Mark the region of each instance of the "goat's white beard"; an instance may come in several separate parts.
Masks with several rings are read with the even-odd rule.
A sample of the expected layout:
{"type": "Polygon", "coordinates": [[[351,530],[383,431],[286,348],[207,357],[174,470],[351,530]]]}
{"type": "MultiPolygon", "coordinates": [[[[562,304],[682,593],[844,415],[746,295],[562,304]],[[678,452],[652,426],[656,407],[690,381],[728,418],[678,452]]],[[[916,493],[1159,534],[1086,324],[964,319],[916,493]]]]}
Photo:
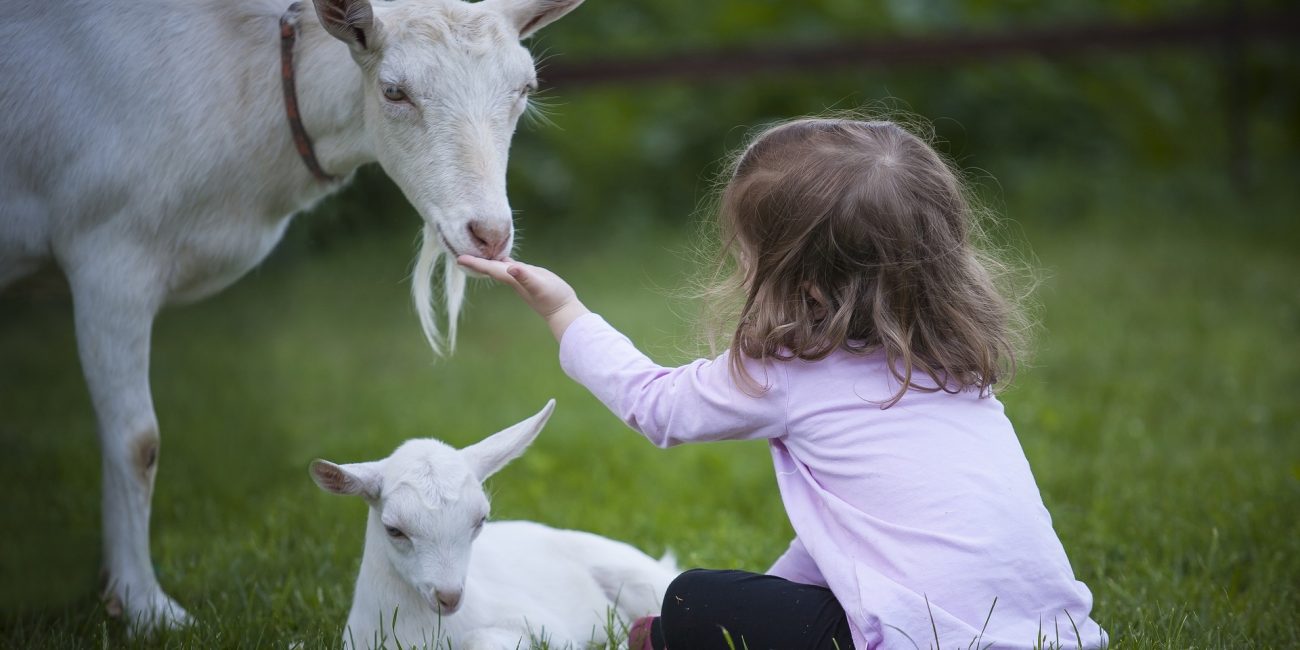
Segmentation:
{"type": "Polygon", "coordinates": [[[457,264],[455,258],[443,249],[434,224],[426,222],[423,230],[421,246],[413,274],[411,290],[412,299],[424,334],[435,355],[440,356],[454,352],[457,334],[458,317],[462,307],[467,275],[457,264]],[[444,339],[436,319],[436,308],[432,292],[432,284],[439,258],[444,259],[443,270],[444,291],[443,300],[446,309],[447,325],[447,335],[444,339]]]}

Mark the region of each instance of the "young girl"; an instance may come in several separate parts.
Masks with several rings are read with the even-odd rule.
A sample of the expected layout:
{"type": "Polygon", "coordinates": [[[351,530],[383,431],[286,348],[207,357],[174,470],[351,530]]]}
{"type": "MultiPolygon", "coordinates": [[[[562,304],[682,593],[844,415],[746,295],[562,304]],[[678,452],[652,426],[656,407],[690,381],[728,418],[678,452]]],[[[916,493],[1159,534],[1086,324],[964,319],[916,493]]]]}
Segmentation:
{"type": "Polygon", "coordinates": [[[631,650],[691,650],[721,648],[771,649],[1096,647],[1106,644],[1106,634],[1089,617],[1092,600],[1088,587],[1076,580],[1011,425],[991,389],[1013,363],[1012,311],[971,242],[975,219],[955,174],[925,142],[891,122],[803,119],[766,130],[739,157],[721,197],[722,249],[735,257],[745,300],[727,352],[672,369],[655,365],[603,319],[588,311],[565,281],[539,266],[461,257],[460,264],[512,286],[546,321],[560,343],[560,365],[630,426],[659,446],[728,439],[768,439],[784,504],[797,537],[764,576],[733,571],[690,570],[671,584],[660,616],[634,624],[631,650]]]}

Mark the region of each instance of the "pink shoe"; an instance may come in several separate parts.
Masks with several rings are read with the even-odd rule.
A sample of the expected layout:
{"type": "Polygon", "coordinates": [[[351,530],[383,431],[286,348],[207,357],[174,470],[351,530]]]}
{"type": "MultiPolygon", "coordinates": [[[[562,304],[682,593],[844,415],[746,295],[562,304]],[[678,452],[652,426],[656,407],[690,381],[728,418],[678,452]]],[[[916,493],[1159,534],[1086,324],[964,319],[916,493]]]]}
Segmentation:
{"type": "Polygon", "coordinates": [[[628,641],[628,650],[653,650],[651,639],[651,631],[653,622],[660,617],[654,616],[646,616],[636,620],[631,626],[629,630],[628,641]]]}

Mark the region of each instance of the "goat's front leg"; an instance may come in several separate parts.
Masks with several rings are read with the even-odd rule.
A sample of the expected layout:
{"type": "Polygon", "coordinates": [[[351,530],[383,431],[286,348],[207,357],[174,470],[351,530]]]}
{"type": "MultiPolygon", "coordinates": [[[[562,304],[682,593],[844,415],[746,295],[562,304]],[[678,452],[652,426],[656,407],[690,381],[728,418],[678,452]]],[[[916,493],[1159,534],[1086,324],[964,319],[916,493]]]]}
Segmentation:
{"type": "Polygon", "coordinates": [[[81,362],[98,421],[102,461],[102,514],[106,604],[111,614],[124,616],[132,630],[187,624],[189,615],[161,590],[150,559],[149,526],[152,494],[159,456],[160,439],[149,386],[149,358],[152,323],[162,299],[144,272],[134,277],[120,269],[98,269],[96,273],[82,267],[81,273],[68,273],[73,292],[77,338],[81,362]]]}

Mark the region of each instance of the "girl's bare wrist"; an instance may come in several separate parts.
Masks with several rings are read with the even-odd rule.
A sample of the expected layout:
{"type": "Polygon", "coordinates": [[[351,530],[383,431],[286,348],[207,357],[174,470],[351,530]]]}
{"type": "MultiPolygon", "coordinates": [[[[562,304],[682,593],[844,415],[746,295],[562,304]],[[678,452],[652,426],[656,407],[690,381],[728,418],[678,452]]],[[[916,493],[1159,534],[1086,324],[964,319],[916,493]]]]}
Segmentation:
{"type": "Polygon", "coordinates": [[[552,312],[544,316],[557,342],[561,340],[565,332],[574,320],[590,312],[577,298],[568,301],[552,312]]]}

